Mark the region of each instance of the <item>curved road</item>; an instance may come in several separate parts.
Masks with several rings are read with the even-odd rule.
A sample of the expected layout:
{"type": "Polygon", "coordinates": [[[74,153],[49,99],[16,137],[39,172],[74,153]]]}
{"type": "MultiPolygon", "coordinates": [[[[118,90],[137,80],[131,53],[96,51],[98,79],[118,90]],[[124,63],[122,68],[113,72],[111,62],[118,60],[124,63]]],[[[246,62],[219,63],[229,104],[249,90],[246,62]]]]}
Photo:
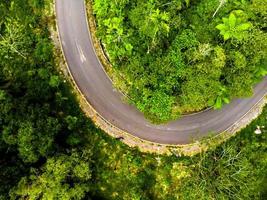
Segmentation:
{"type": "Polygon", "coordinates": [[[251,98],[239,100],[234,100],[231,104],[227,105],[221,110],[210,110],[190,116],[185,116],[178,120],[162,125],[154,125],[147,121],[141,113],[135,108],[121,101],[122,95],[114,89],[110,80],[107,76],[95,52],[88,29],[84,0],[56,0],[56,8],[58,28],[61,41],[65,57],[70,71],[77,85],[88,101],[98,113],[102,116],[109,122],[118,128],[144,140],[164,144],[186,144],[190,143],[194,140],[206,136],[210,133],[219,133],[224,131],[238,121],[256,104],[267,94],[267,77],[259,84],[255,88],[255,95],[251,98]]]}

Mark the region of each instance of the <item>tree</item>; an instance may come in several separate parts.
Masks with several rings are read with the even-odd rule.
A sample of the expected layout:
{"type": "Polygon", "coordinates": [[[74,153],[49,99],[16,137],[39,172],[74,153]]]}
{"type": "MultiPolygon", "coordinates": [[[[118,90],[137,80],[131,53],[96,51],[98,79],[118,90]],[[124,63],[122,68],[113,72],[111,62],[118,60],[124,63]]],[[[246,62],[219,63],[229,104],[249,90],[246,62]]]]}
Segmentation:
{"type": "Polygon", "coordinates": [[[172,118],[172,109],[174,102],[174,97],[171,96],[167,94],[162,91],[156,91],[144,90],[143,93],[142,97],[143,95],[142,101],[137,104],[138,108],[146,114],[148,118],[151,118],[153,122],[163,122],[168,120],[172,118]]]}
{"type": "Polygon", "coordinates": [[[7,19],[5,23],[5,34],[3,35],[0,34],[0,43],[1,49],[2,49],[0,53],[5,53],[6,56],[9,56],[9,59],[13,57],[13,59],[15,55],[21,56],[22,58],[26,59],[26,56],[25,45],[27,46],[25,39],[24,33],[25,31],[23,26],[17,21],[9,19],[7,19]]]}
{"type": "Polygon", "coordinates": [[[59,200],[82,199],[89,190],[89,184],[91,177],[90,160],[91,154],[90,150],[85,150],[82,152],[80,152],[73,150],[70,155],[62,154],[53,157],[48,159],[46,163],[41,170],[36,169],[32,169],[30,177],[25,177],[21,179],[17,187],[12,190],[11,195],[11,199],[24,198],[22,199],[36,200],[40,199],[47,200],[59,200]]]}
{"type": "Polygon", "coordinates": [[[37,119],[39,120],[33,119],[39,115],[28,116],[28,121],[19,121],[17,122],[13,120],[9,122],[8,126],[5,126],[3,132],[2,136],[4,140],[7,144],[13,145],[17,145],[19,153],[22,159],[26,162],[36,162],[42,156],[46,156],[54,145],[53,143],[55,135],[59,132],[60,126],[57,119],[50,117],[43,119],[37,119]]]}
{"type": "Polygon", "coordinates": [[[151,53],[150,52],[151,49],[156,47],[162,37],[167,36],[170,30],[170,17],[168,13],[157,8],[156,8],[154,0],[151,0],[147,2],[142,2],[138,1],[137,7],[132,10],[131,11],[129,16],[131,21],[132,26],[133,26],[138,29],[139,33],[138,33],[140,38],[144,39],[144,41],[147,45],[147,53],[151,53]]]}
{"type": "MultiPolygon", "coordinates": [[[[246,37],[247,37],[247,32],[252,26],[252,24],[248,22],[244,21],[245,20],[240,17],[236,16],[236,15],[233,11],[229,16],[229,18],[223,18],[223,24],[220,24],[215,27],[220,30],[220,34],[223,36],[225,41],[231,38],[236,39],[239,41],[240,41],[246,37]]],[[[236,13],[240,16],[244,13],[241,11],[236,11],[236,13]]]]}

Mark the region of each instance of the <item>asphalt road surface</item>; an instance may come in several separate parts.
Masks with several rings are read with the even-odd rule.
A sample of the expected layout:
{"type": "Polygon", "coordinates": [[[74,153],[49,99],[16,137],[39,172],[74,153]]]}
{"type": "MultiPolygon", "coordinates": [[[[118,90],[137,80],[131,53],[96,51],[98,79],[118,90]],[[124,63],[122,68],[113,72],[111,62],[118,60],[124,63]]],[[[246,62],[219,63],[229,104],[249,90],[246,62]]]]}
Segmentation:
{"type": "Polygon", "coordinates": [[[231,104],[227,105],[221,110],[210,110],[193,115],[185,116],[175,121],[162,125],[156,125],[152,124],[134,107],[123,102],[121,93],[114,89],[112,83],[106,74],[94,50],[87,24],[84,0],[56,0],[56,8],[58,28],[61,41],[65,57],[70,71],[77,85],[88,101],[101,116],[116,127],[144,140],[150,141],[163,144],[187,144],[206,136],[212,132],[217,134],[224,131],[238,121],[256,104],[267,94],[267,76],[261,83],[256,86],[253,98],[234,100],[231,104]]]}

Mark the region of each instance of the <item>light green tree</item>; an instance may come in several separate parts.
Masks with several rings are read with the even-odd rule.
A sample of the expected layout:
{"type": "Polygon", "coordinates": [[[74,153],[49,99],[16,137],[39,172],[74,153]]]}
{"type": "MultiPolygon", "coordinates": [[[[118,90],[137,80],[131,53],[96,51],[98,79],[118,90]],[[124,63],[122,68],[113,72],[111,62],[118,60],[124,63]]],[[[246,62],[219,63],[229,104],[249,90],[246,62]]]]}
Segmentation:
{"type": "MultiPolygon", "coordinates": [[[[217,29],[220,30],[220,33],[223,37],[225,41],[231,38],[234,39],[236,39],[240,41],[246,37],[247,36],[247,32],[252,26],[252,24],[243,20],[241,19],[243,18],[236,16],[233,11],[229,16],[228,18],[223,18],[223,23],[216,26],[217,29]]],[[[239,11],[235,13],[243,14],[242,13],[242,11],[239,11]]]]}
{"type": "Polygon", "coordinates": [[[17,21],[13,19],[7,19],[5,23],[5,30],[4,35],[0,34],[0,42],[1,52],[6,54],[4,55],[7,56],[18,55],[26,59],[27,54],[24,47],[26,43],[24,33],[25,31],[23,26],[17,21]]]}
{"type": "Polygon", "coordinates": [[[31,170],[31,176],[22,178],[17,187],[12,190],[11,195],[12,200],[20,198],[20,199],[37,200],[41,199],[44,200],[68,200],[73,199],[77,200],[82,199],[89,190],[88,184],[86,184],[91,178],[90,161],[90,157],[91,153],[88,149],[81,153],[74,151],[69,155],[62,154],[48,159],[41,171],[34,169],[31,170]]]}

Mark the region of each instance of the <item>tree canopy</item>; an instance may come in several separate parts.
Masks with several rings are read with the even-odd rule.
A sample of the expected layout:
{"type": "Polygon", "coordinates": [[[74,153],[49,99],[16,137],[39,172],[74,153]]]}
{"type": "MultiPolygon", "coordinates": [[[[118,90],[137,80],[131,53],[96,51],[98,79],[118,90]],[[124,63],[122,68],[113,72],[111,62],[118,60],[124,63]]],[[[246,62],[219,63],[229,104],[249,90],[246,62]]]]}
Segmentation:
{"type": "Polygon", "coordinates": [[[129,1],[125,0],[121,1],[113,0],[107,1],[93,0],[93,5],[97,26],[97,34],[115,70],[114,74],[123,75],[123,79],[116,83],[117,87],[123,88],[130,98],[130,102],[143,112],[147,118],[156,123],[165,122],[178,117],[182,114],[199,111],[208,107],[221,108],[223,104],[228,103],[234,98],[246,97],[251,96],[253,92],[252,87],[266,75],[266,65],[262,66],[267,61],[266,21],[266,6],[263,6],[265,1],[242,1],[230,0],[223,3],[217,0],[202,0],[194,1],[176,0],[172,1],[152,0],[147,1],[137,0],[129,1]],[[119,87],[125,84],[129,87],[119,87]]]}
{"type": "MultiPolygon", "coordinates": [[[[55,22],[51,11],[53,0],[11,0],[0,2],[0,150],[0,199],[59,200],[86,200],[90,199],[117,200],[154,200],[229,199],[266,199],[267,191],[267,142],[267,106],[259,118],[232,139],[209,150],[193,157],[180,156],[174,151],[172,156],[165,156],[142,153],[136,149],[127,146],[98,129],[82,112],[70,85],[63,75],[57,71],[58,59],[48,29],[55,22]]],[[[150,74],[150,88],[144,88],[144,100],[136,99],[142,109],[147,110],[157,118],[168,119],[172,109],[181,109],[171,106],[176,103],[176,98],[167,94],[185,92],[184,87],[190,87],[195,96],[206,84],[204,70],[206,61],[213,64],[208,66],[213,69],[211,76],[215,78],[225,73],[233,74],[227,77],[237,88],[219,87],[218,83],[207,87],[211,90],[216,88],[218,93],[216,101],[225,101],[225,96],[230,92],[251,93],[239,84],[246,84],[250,80],[259,80],[266,72],[266,62],[264,61],[256,68],[254,77],[242,69],[249,63],[257,63],[262,59],[265,37],[263,31],[255,31],[257,40],[249,40],[245,47],[232,49],[230,58],[225,54],[226,49],[218,45],[199,44],[198,34],[188,28],[175,36],[167,51],[168,57],[157,57],[154,75],[147,67],[143,74],[136,68],[128,73],[133,77],[138,76],[140,81],[134,83],[141,89],[147,80],[142,75],[150,74]],[[186,86],[178,86],[176,80],[184,79],[189,75],[203,78],[198,86],[190,77],[186,86]],[[188,59],[193,55],[194,70],[184,71],[188,59]],[[239,67],[236,68],[225,67],[228,63],[239,67]],[[231,76],[240,73],[240,79],[231,76]],[[245,59],[247,55],[251,56],[252,60],[245,59]],[[253,51],[243,53],[253,47],[253,51]],[[244,75],[248,79],[243,81],[244,75]]],[[[259,23],[260,28],[265,22],[266,12],[263,0],[252,0],[253,4],[249,9],[255,13],[252,18],[259,23]]],[[[168,36],[158,33],[155,38],[148,41],[151,53],[155,50],[153,45],[159,45],[161,38],[168,36]]],[[[176,10],[188,6],[190,1],[175,1],[170,5],[169,10],[176,10]]],[[[108,0],[102,0],[98,6],[107,12],[110,8],[108,0]]],[[[116,9],[130,1],[117,0],[116,9]]],[[[140,62],[138,58],[129,63],[134,66],[140,62]]],[[[131,87],[137,95],[141,93],[135,87],[131,87]]],[[[167,11],[159,9],[159,16],[167,11]]],[[[191,93],[186,93],[185,99],[190,97],[191,93]]],[[[148,51],[148,46],[144,45],[144,51],[148,51]]],[[[220,18],[216,24],[223,23],[220,18]]],[[[157,11],[157,6],[151,8],[157,11]]],[[[143,68],[149,66],[139,65],[143,68]]],[[[151,62],[149,57],[146,62],[151,62]]],[[[205,8],[200,12],[206,12],[205,8]]],[[[205,101],[199,98],[199,102],[205,101]]]]}

